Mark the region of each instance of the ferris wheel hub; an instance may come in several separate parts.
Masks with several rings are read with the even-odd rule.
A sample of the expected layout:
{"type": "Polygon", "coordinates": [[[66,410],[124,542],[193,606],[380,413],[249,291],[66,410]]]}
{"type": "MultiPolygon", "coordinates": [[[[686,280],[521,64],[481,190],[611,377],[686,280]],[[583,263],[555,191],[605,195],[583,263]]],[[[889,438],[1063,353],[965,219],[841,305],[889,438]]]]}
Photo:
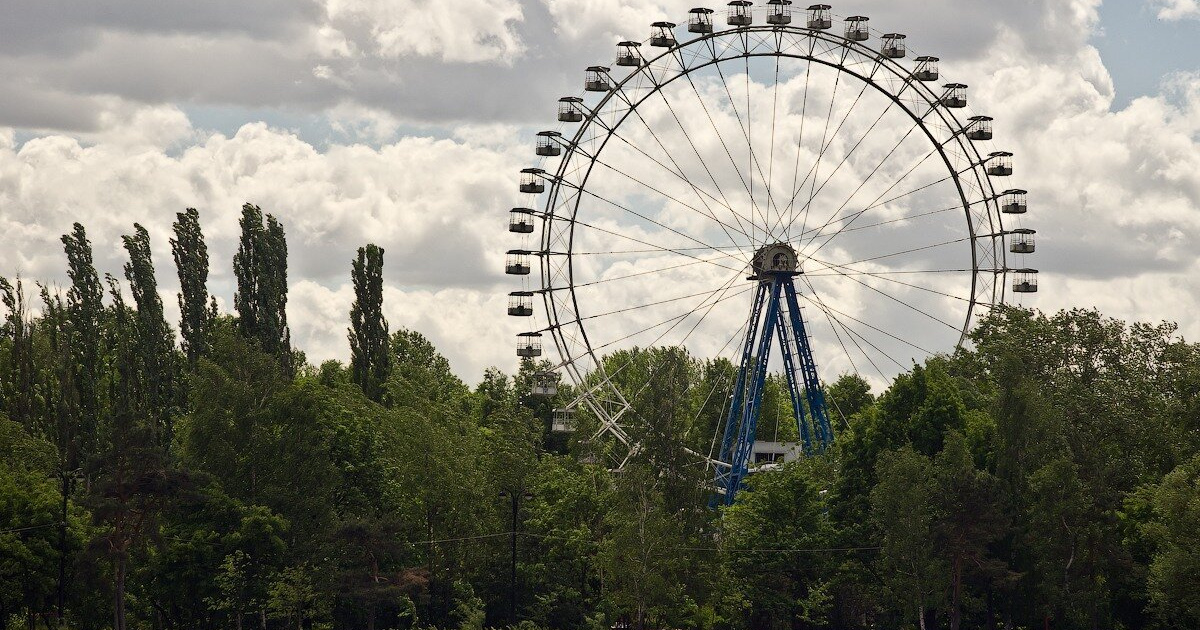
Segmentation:
{"type": "Polygon", "coordinates": [[[751,264],[753,274],[750,279],[757,280],[767,280],[780,275],[796,275],[803,273],[800,267],[797,251],[790,244],[779,242],[761,247],[754,255],[751,264]]]}

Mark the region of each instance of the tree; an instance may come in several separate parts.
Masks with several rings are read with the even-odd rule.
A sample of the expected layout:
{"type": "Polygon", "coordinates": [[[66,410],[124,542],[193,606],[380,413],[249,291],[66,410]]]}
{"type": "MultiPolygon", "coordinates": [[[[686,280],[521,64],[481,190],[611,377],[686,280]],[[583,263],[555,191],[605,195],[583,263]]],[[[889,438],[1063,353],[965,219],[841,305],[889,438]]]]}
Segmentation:
{"type": "Polygon", "coordinates": [[[1177,627],[1200,627],[1200,591],[1196,587],[1200,582],[1200,483],[1200,454],[1168,474],[1152,491],[1152,503],[1156,518],[1142,527],[1158,547],[1150,567],[1147,586],[1152,608],[1166,625],[1177,627]]]}
{"type": "Polygon", "coordinates": [[[965,581],[971,573],[987,575],[1003,573],[1003,565],[991,555],[989,547],[1007,531],[1008,523],[998,481],[991,474],[976,469],[964,435],[950,429],[945,435],[944,448],[935,458],[931,474],[935,485],[934,501],[936,518],[932,526],[936,544],[948,569],[950,630],[960,630],[965,581]]]}
{"type": "Polygon", "coordinates": [[[4,322],[0,327],[0,338],[8,341],[8,362],[1,369],[7,371],[0,380],[0,402],[10,418],[30,429],[34,424],[36,402],[33,327],[25,300],[23,282],[18,276],[15,287],[5,277],[0,277],[0,301],[7,311],[4,322]]]}
{"type": "Polygon", "coordinates": [[[824,627],[830,623],[829,558],[811,550],[831,548],[832,525],[820,493],[825,482],[815,461],[788,462],[779,470],[750,475],[748,489],[738,494],[736,503],[724,511],[721,537],[723,562],[728,571],[739,610],[730,611],[730,616],[744,617],[744,626],[751,628],[801,628],[824,627]]]}
{"type": "Polygon", "coordinates": [[[391,354],[388,344],[389,340],[388,325],[382,311],[383,289],[382,267],[384,250],[373,244],[369,244],[364,248],[359,248],[357,257],[352,263],[352,278],[355,291],[355,299],[350,313],[351,323],[349,335],[353,379],[370,401],[382,402],[385,384],[391,372],[391,354]]]}
{"type": "Polygon", "coordinates": [[[131,260],[125,264],[125,276],[128,282],[136,305],[135,332],[135,353],[148,412],[154,416],[164,452],[169,450],[174,432],[174,416],[177,406],[177,366],[173,334],[164,317],[162,301],[158,293],[151,253],[149,234],[143,226],[135,223],[135,234],[121,237],[131,260]]]}
{"type": "Polygon", "coordinates": [[[160,428],[150,410],[144,375],[140,370],[136,347],[137,331],[132,311],[126,306],[118,282],[108,275],[112,305],[112,323],[108,341],[113,359],[113,373],[109,383],[111,404],[98,427],[98,447],[85,468],[94,480],[89,499],[96,517],[105,527],[105,541],[113,566],[113,590],[114,630],[126,630],[126,590],[130,559],[149,532],[155,530],[157,517],[180,485],[187,483],[187,477],[166,467],[160,428]]]}
{"type": "Polygon", "coordinates": [[[883,574],[883,581],[893,601],[900,606],[906,621],[912,619],[924,630],[926,626],[927,612],[940,607],[949,581],[944,560],[937,552],[934,531],[936,482],[929,460],[907,445],[900,449],[882,454],[879,459],[877,476],[879,481],[871,491],[871,516],[881,535],[880,563],[883,574]]]}
{"type": "Polygon", "coordinates": [[[241,235],[238,250],[234,258],[234,267],[238,288],[234,298],[240,332],[248,338],[257,340],[264,352],[277,358],[286,376],[295,374],[286,310],[288,290],[287,279],[287,245],[282,225],[271,214],[264,216],[259,207],[246,203],[243,207],[240,221],[241,235]]]}
{"type": "Polygon", "coordinates": [[[209,269],[208,253],[197,210],[189,207],[185,212],[177,213],[173,228],[175,237],[170,240],[173,258],[176,266],[181,290],[178,299],[181,314],[180,329],[185,354],[190,365],[194,366],[197,360],[206,354],[210,346],[209,333],[211,322],[217,315],[215,297],[210,304],[207,289],[209,269]]]}
{"type": "Polygon", "coordinates": [[[72,232],[61,237],[68,260],[68,275],[72,283],[67,296],[67,324],[71,340],[64,346],[71,351],[74,391],[66,394],[77,402],[79,417],[76,423],[80,429],[73,434],[79,437],[79,447],[85,454],[92,450],[97,419],[101,411],[100,382],[102,374],[101,355],[103,304],[103,288],[93,263],[92,249],[83,226],[75,222],[72,232]]]}

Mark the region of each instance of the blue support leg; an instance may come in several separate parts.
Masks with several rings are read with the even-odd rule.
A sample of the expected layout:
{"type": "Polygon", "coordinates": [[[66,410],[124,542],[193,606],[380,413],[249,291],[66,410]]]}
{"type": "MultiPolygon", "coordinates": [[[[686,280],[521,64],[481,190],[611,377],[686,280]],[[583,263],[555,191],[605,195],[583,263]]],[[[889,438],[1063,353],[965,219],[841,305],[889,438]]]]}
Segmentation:
{"type": "Polygon", "coordinates": [[[790,278],[783,289],[791,317],[793,333],[797,343],[806,396],[818,443],[818,451],[824,451],[832,442],[833,434],[829,419],[823,391],[820,384],[815,362],[813,358],[804,323],[799,307],[794,285],[790,278]]]}

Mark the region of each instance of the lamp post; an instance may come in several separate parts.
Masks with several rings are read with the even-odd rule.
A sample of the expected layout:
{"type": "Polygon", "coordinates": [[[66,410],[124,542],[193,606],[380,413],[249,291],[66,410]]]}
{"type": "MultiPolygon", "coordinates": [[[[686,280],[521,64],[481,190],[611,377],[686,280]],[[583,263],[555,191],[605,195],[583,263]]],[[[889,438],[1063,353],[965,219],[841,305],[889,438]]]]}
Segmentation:
{"type": "Polygon", "coordinates": [[[514,625],[517,620],[517,582],[516,578],[517,566],[517,530],[520,499],[529,500],[535,496],[527,490],[509,492],[505,490],[501,490],[498,497],[511,499],[512,521],[510,534],[511,544],[510,583],[510,620],[514,625]]]}

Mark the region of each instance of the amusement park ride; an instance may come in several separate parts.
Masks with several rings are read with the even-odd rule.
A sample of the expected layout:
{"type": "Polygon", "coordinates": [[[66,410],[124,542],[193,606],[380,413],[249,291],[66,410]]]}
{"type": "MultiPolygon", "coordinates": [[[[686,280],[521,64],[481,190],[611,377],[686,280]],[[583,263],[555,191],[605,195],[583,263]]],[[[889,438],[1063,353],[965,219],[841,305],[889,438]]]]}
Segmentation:
{"type": "Polygon", "coordinates": [[[674,345],[710,362],[726,360],[736,371],[703,394],[723,408],[708,454],[693,453],[710,467],[718,504],[731,504],[749,471],[772,350],[781,358],[797,436],[805,453],[824,451],[833,441],[836,404],[828,405],[821,374],[858,373],[881,384],[906,366],[900,353],[947,351],[961,344],[981,311],[1004,302],[1007,295],[1037,292],[1037,270],[1009,263],[1035,252],[1034,230],[1016,226],[1027,211],[1026,191],[995,184],[1013,173],[1011,153],[986,149],[993,137],[993,118],[958,114],[967,107],[967,85],[941,82],[937,56],[910,57],[904,34],[873,32],[866,16],[836,17],[828,4],[816,4],[794,17],[790,0],[771,0],[761,7],[739,0],[729,3],[720,29],[710,8],[693,8],[685,26],[655,21],[645,41],[620,41],[613,69],[599,65],[586,68],[582,96],[564,96],[558,103],[559,128],[537,133],[539,165],[521,170],[519,191],[528,201],[509,211],[508,230],[528,243],[507,253],[505,273],[525,279],[523,288],[509,293],[508,315],[543,323],[517,335],[517,356],[537,360],[552,346],[554,370],[536,374],[533,395],[555,396],[561,373],[571,382],[573,397],[555,416],[554,429],[572,431],[586,415],[590,442],[607,441],[610,467],[620,468],[639,447],[627,429],[654,418],[638,418],[630,401],[655,384],[655,366],[632,388],[620,374],[630,365],[606,359],[604,354],[639,346],[674,345]]]}

